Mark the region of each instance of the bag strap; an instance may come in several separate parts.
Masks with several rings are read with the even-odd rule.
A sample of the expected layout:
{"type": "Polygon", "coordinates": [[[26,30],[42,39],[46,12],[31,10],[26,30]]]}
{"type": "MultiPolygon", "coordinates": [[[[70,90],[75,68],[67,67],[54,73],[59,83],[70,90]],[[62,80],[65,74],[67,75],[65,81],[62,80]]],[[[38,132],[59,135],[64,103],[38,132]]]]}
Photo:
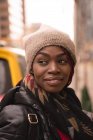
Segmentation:
{"type": "Polygon", "coordinates": [[[25,116],[27,117],[28,125],[28,133],[27,140],[39,140],[39,120],[37,115],[33,109],[29,107],[26,107],[25,112],[25,116]]]}

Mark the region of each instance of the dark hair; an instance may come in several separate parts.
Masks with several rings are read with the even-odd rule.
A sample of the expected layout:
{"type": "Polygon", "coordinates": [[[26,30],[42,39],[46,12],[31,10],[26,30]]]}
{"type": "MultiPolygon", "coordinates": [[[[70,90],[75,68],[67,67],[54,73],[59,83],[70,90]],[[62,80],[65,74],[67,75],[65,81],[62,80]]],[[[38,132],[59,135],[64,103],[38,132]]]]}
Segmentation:
{"type": "Polygon", "coordinates": [[[69,84],[70,86],[70,84],[72,80],[72,76],[73,78],[75,64],[72,58],[70,53],[63,47],[64,48],[61,47],[66,55],[67,55],[68,63],[69,63],[71,67],[71,71],[68,82],[65,87],[67,87],[69,84]]]}

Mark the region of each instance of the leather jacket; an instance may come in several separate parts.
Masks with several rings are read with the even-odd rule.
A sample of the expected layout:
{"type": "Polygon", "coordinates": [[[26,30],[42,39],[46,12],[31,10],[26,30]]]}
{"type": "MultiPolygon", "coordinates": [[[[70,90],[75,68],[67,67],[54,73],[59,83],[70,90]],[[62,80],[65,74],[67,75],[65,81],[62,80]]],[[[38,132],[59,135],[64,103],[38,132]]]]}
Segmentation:
{"type": "MultiPolygon", "coordinates": [[[[36,99],[33,94],[29,93],[30,91],[26,89],[25,88],[25,87],[21,85],[22,86],[17,86],[16,88],[12,89],[8,92],[4,98],[1,103],[0,121],[0,140],[55,140],[55,138],[51,137],[51,135],[49,131],[49,127],[48,124],[49,124],[53,127],[54,127],[52,123],[48,121],[50,120],[45,116],[47,116],[41,106],[40,102],[37,100],[36,99]]],[[[58,140],[60,140],[61,139],[57,136],[56,136],[58,140]]],[[[93,113],[90,118],[93,119],[93,113]]],[[[88,115],[86,111],[85,113],[88,115]]],[[[89,115],[90,117],[90,114],[89,115]]]]}
{"type": "Polygon", "coordinates": [[[30,92],[27,92],[23,86],[19,87],[20,86],[16,87],[16,88],[9,91],[4,98],[1,103],[0,121],[0,140],[52,140],[50,135],[49,135],[47,123],[42,110],[35,99],[36,98],[31,97],[29,93],[30,92]],[[43,126],[44,123],[44,128],[43,126]]]}

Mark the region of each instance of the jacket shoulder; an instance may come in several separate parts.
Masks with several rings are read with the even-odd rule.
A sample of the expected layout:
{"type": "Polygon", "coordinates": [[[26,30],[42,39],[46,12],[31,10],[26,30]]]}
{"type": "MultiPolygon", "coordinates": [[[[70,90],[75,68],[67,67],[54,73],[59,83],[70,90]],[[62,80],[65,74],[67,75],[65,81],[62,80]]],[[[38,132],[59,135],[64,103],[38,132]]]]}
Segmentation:
{"type": "Polygon", "coordinates": [[[20,86],[16,86],[16,87],[9,89],[5,96],[4,97],[1,101],[0,106],[2,111],[2,108],[6,106],[6,105],[13,104],[15,96],[15,94],[18,90],[19,91],[20,86]]]}
{"type": "MultiPolygon", "coordinates": [[[[8,105],[4,107],[0,113],[0,135],[5,135],[2,137],[4,138],[8,136],[9,136],[9,138],[19,137],[23,137],[23,140],[24,140],[25,134],[27,134],[23,132],[26,132],[28,126],[27,123],[25,115],[24,107],[23,106],[15,105],[8,105]]],[[[1,136],[0,137],[1,139],[1,136]]]]}
{"type": "Polygon", "coordinates": [[[18,121],[23,121],[24,115],[25,115],[24,110],[25,110],[23,106],[19,105],[15,105],[11,104],[13,105],[7,105],[4,107],[3,108],[0,113],[0,119],[2,116],[4,120],[5,119],[9,118],[7,119],[11,118],[12,119],[10,120],[15,119],[15,121],[20,120],[18,121]],[[16,117],[15,118],[15,116],[16,116],[16,117]]]}

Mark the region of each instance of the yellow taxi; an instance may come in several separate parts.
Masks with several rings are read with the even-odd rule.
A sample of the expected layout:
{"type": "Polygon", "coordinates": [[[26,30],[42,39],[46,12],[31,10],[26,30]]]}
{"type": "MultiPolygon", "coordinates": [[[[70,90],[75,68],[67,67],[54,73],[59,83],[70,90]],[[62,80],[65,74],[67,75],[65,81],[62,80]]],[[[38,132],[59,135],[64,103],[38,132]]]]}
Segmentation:
{"type": "Polygon", "coordinates": [[[25,60],[25,53],[23,49],[9,47],[3,46],[1,46],[0,49],[0,101],[4,95],[7,91],[9,89],[12,87],[14,87],[18,82],[19,81],[24,77],[26,65],[25,60]]]}

